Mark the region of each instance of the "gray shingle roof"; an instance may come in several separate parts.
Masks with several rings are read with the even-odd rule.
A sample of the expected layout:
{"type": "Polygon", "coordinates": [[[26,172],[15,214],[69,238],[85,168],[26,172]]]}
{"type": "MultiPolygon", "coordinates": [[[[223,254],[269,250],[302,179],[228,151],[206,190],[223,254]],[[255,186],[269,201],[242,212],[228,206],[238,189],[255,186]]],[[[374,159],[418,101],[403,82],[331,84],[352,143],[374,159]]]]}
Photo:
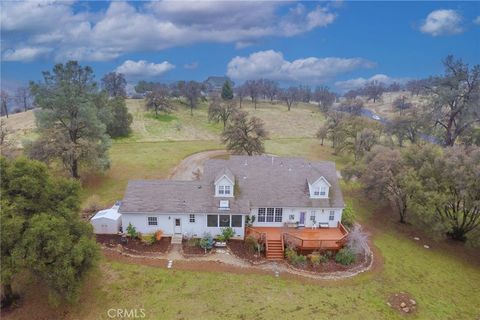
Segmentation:
{"type": "Polygon", "coordinates": [[[231,156],[229,160],[214,159],[206,161],[205,165],[204,174],[200,180],[194,181],[144,180],[133,180],[129,182],[126,193],[119,212],[191,213],[220,213],[226,211],[218,209],[220,200],[226,199],[230,201],[230,213],[249,213],[251,207],[306,207],[339,208],[344,206],[343,198],[339,185],[334,162],[312,162],[299,158],[292,158],[261,156],[231,156]],[[220,198],[214,196],[214,182],[223,174],[231,175],[236,183],[234,190],[235,198],[220,198]],[[310,199],[307,180],[313,182],[322,176],[331,184],[329,199],[310,199]]]}

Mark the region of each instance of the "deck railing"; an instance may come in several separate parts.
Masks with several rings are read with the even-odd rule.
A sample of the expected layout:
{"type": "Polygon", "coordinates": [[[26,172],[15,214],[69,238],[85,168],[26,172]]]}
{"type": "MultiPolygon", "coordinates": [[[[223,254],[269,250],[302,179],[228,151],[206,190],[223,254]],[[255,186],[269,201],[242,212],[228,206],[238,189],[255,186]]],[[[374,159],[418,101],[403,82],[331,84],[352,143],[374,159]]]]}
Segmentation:
{"type": "Polygon", "coordinates": [[[338,226],[343,235],[340,239],[338,238],[328,238],[319,240],[305,239],[299,236],[292,234],[288,232],[284,232],[282,236],[282,241],[288,246],[290,245],[302,249],[338,249],[342,247],[345,243],[348,232],[340,222],[338,226]]]}
{"type": "Polygon", "coordinates": [[[266,238],[267,240],[267,233],[265,232],[261,232],[255,229],[250,227],[246,227],[246,232],[247,236],[251,236],[250,235],[256,238],[259,243],[265,244],[267,243],[266,238]]]}

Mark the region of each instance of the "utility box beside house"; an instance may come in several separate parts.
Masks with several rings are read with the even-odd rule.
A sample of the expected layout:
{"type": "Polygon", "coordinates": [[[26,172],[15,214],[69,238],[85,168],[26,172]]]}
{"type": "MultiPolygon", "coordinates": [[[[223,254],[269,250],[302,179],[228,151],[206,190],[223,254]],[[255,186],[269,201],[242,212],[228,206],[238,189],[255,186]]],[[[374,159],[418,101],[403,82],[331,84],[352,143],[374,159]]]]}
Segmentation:
{"type": "Polygon", "coordinates": [[[119,205],[116,204],[111,208],[99,211],[91,219],[91,223],[94,229],[94,234],[117,234],[120,230],[122,223],[121,215],[118,211],[119,205]]]}

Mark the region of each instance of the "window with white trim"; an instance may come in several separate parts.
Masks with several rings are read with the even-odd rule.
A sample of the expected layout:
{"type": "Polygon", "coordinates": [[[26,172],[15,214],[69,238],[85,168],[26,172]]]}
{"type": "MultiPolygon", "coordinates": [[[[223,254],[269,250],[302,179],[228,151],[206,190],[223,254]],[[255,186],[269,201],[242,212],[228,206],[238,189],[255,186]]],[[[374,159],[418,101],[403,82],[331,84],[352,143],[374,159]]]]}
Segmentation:
{"type": "Polygon", "coordinates": [[[224,187],[225,191],[225,195],[230,195],[231,193],[231,186],[227,185],[225,186],[224,187]]]}
{"type": "Polygon", "coordinates": [[[242,215],[232,215],[231,218],[231,226],[234,227],[242,227],[242,215]]]}
{"type": "Polygon", "coordinates": [[[218,215],[207,215],[207,227],[218,227],[218,215]]]}
{"type": "Polygon", "coordinates": [[[266,222],[273,222],[274,220],[274,208],[267,208],[266,222]]]}
{"type": "Polygon", "coordinates": [[[275,214],[274,221],[277,222],[282,222],[283,220],[283,208],[275,208],[275,214]]]}
{"type": "Polygon", "coordinates": [[[189,222],[191,223],[195,223],[195,215],[194,214],[190,214],[189,217],[189,222]]]}
{"type": "Polygon", "coordinates": [[[329,217],[329,221],[334,221],[335,213],[335,211],[330,211],[329,217]]]}
{"type": "Polygon", "coordinates": [[[221,185],[219,186],[218,187],[218,193],[219,195],[223,195],[225,192],[225,186],[221,185]]]}
{"type": "Polygon", "coordinates": [[[266,221],[265,212],[265,208],[258,208],[258,222],[264,222],[266,221]]]}
{"type": "Polygon", "coordinates": [[[316,219],[315,213],[311,213],[310,219],[313,223],[314,221],[315,223],[316,219]]]}
{"type": "Polygon", "coordinates": [[[324,196],[325,194],[326,196],[326,187],[324,186],[323,185],[320,189],[320,195],[324,196]]]}
{"type": "Polygon", "coordinates": [[[320,194],[320,188],[316,187],[315,186],[313,194],[316,196],[319,196],[320,194]]]}
{"type": "Polygon", "coordinates": [[[219,226],[222,227],[230,227],[230,215],[220,215],[219,218],[219,226]]]}
{"type": "Polygon", "coordinates": [[[158,225],[157,217],[147,217],[148,224],[149,226],[154,225],[158,225]]]}

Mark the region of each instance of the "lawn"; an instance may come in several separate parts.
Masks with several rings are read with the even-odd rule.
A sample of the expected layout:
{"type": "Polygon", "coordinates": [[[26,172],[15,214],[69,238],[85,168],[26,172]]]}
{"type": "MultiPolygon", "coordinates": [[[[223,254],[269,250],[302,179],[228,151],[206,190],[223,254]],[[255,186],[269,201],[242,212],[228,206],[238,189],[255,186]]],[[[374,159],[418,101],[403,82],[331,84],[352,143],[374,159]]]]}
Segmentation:
{"type": "MultiPolygon", "coordinates": [[[[347,203],[353,206],[360,220],[372,234],[378,260],[383,262],[375,270],[348,280],[325,282],[301,281],[290,278],[251,274],[247,275],[224,273],[181,271],[167,269],[116,262],[103,258],[98,268],[89,278],[78,303],[72,306],[64,305],[56,309],[48,305],[45,293],[40,284],[32,284],[28,281],[22,281],[15,286],[25,294],[22,306],[6,316],[11,319],[33,319],[58,319],[108,319],[107,310],[111,308],[144,308],[147,319],[389,319],[403,319],[401,315],[387,305],[389,295],[402,291],[410,293],[418,303],[418,312],[408,317],[414,319],[480,319],[478,285],[480,278],[480,269],[471,252],[459,246],[453,248],[440,241],[427,240],[420,232],[422,242],[413,241],[411,234],[415,228],[411,226],[398,226],[393,215],[378,204],[367,201],[354,184],[341,183],[347,203]],[[424,240],[430,245],[430,249],[423,248],[424,240]]],[[[135,126],[133,137],[114,142],[109,152],[113,167],[102,175],[84,176],[85,186],[84,199],[97,194],[105,205],[122,198],[128,179],[166,178],[173,167],[190,154],[201,151],[221,148],[216,131],[222,129],[205,122],[197,123],[192,132],[210,134],[215,138],[203,140],[170,141],[155,136],[154,131],[142,131],[141,126],[135,126]]],[[[278,114],[284,125],[277,125],[277,136],[266,142],[266,152],[279,155],[298,156],[313,160],[334,160],[339,169],[348,162],[350,156],[333,156],[327,143],[323,147],[315,138],[300,138],[305,134],[314,132],[313,128],[299,128],[299,136],[287,137],[293,131],[289,124],[295,114],[273,109],[261,104],[257,111],[245,106],[251,112],[262,116],[278,114]]],[[[138,113],[135,117],[144,116],[144,127],[149,128],[148,122],[152,121],[153,128],[174,124],[178,120],[164,121],[138,113]]],[[[189,118],[188,109],[171,115],[180,120],[189,118]]],[[[195,110],[194,115],[205,117],[205,111],[195,110]]],[[[308,109],[302,116],[310,117],[308,109]]],[[[320,117],[311,123],[322,122],[320,117]]]]}

